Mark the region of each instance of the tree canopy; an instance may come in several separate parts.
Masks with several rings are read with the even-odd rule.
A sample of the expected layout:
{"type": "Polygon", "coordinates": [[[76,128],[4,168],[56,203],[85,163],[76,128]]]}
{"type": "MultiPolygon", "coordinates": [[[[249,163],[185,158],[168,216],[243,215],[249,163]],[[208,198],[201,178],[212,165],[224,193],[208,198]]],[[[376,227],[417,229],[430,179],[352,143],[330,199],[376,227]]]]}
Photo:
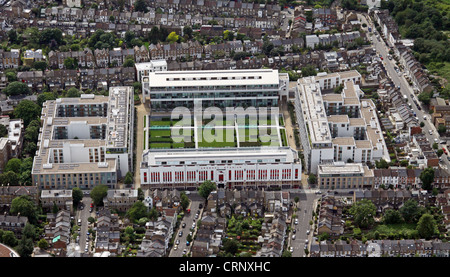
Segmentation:
{"type": "Polygon", "coordinates": [[[374,217],[376,214],[376,207],[371,201],[367,199],[363,199],[363,200],[357,202],[353,204],[349,211],[353,216],[356,225],[362,228],[367,228],[371,226],[374,222],[374,217]]]}
{"type": "Polygon", "coordinates": [[[4,90],[5,94],[9,96],[16,95],[26,95],[31,93],[31,91],[26,83],[24,83],[19,81],[15,81],[8,84],[8,85],[4,90]]]}
{"type": "Polygon", "coordinates": [[[108,187],[105,185],[100,185],[96,186],[91,190],[90,195],[95,205],[103,205],[103,198],[107,195],[108,187]]]}
{"type": "Polygon", "coordinates": [[[41,112],[41,107],[32,101],[30,100],[22,100],[15,108],[13,113],[16,118],[20,118],[23,119],[25,126],[29,126],[28,125],[32,120],[37,119],[41,112]]]}
{"type": "Polygon", "coordinates": [[[203,182],[198,188],[199,195],[201,196],[206,200],[211,192],[215,190],[216,190],[216,184],[213,182],[209,180],[207,180],[203,182]]]}

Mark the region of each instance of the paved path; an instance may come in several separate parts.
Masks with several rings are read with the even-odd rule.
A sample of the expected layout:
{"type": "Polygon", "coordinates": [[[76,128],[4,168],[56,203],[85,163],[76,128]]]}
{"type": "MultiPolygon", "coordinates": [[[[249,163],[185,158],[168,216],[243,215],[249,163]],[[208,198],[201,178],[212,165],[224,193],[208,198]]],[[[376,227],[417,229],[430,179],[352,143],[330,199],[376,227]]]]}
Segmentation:
{"type": "MultiPolygon", "coordinates": [[[[142,159],[142,155],[144,147],[144,116],[149,115],[150,111],[149,107],[141,102],[141,104],[135,106],[136,110],[135,116],[137,120],[136,129],[136,153],[135,151],[136,158],[136,162],[134,170],[134,188],[136,189],[140,187],[140,172],[139,170],[142,159]]],[[[148,130],[145,135],[148,137],[148,130]]],[[[148,119],[146,123],[148,124],[148,119]]]]}

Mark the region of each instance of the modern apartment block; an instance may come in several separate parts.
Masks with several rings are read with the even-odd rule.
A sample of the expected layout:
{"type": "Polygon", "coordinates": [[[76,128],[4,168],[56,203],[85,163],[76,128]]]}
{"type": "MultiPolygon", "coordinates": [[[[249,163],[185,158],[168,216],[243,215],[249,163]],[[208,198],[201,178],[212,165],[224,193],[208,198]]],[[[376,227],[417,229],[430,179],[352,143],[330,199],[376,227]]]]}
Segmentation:
{"type": "Polygon", "coordinates": [[[297,120],[300,130],[300,136],[303,147],[306,166],[306,172],[317,173],[317,167],[321,164],[330,164],[337,162],[371,163],[382,158],[389,162],[390,160],[377,115],[377,108],[371,99],[360,99],[363,95],[358,84],[361,78],[360,74],[355,71],[349,71],[330,74],[329,78],[325,75],[302,78],[298,80],[295,96],[295,105],[297,120]],[[338,94],[330,91],[339,86],[343,86],[342,93],[338,94]]]}
{"type": "Polygon", "coordinates": [[[152,119],[161,123],[161,110],[168,112],[171,108],[180,107],[194,111],[194,116],[187,121],[192,124],[185,127],[191,131],[190,141],[181,146],[169,143],[163,148],[154,147],[149,143],[150,147],[144,148],[140,171],[141,187],[145,189],[160,188],[182,188],[195,187],[207,180],[215,182],[218,187],[268,187],[272,186],[288,188],[301,186],[301,165],[297,152],[286,144],[284,129],[279,123],[278,105],[280,100],[288,95],[288,75],[271,69],[253,70],[170,71],[162,72],[153,72],[149,74],[149,91],[142,94],[150,103],[152,114],[149,118],[150,140],[159,139],[151,134],[166,132],[164,139],[174,139],[175,125],[152,125],[152,119]],[[204,118],[197,118],[198,114],[207,117],[215,114],[205,109],[211,106],[221,111],[231,108],[245,108],[229,117],[228,110],[225,121],[219,120],[212,124],[204,118]],[[206,143],[208,129],[214,128],[215,135],[226,134],[218,142],[206,143]],[[270,130],[269,143],[262,139],[265,129],[270,130]],[[269,111],[271,120],[265,121],[266,114],[263,110],[269,111]],[[258,117],[258,121],[250,121],[253,115],[258,117]],[[249,111],[252,106],[254,113],[249,111]],[[201,108],[202,112],[197,113],[201,108]]]}
{"type": "Polygon", "coordinates": [[[193,108],[195,103],[201,103],[203,107],[217,107],[221,108],[234,106],[249,107],[274,107],[278,106],[278,101],[280,97],[288,95],[288,78],[287,73],[280,73],[276,70],[268,69],[257,69],[253,70],[211,70],[189,71],[171,71],[149,72],[148,83],[143,84],[143,100],[145,104],[149,100],[152,110],[168,110],[177,107],[182,107],[193,108]]]}
{"type": "Polygon", "coordinates": [[[360,163],[349,163],[337,162],[330,165],[318,165],[317,179],[319,188],[324,190],[335,189],[373,189],[374,181],[374,171],[367,166],[360,163]]]}
{"type": "Polygon", "coordinates": [[[60,98],[56,100],[46,101],[43,106],[41,118],[42,126],[38,141],[38,150],[34,159],[32,174],[33,183],[41,189],[69,189],[76,187],[83,189],[91,189],[97,185],[103,184],[111,188],[115,188],[117,180],[133,169],[133,126],[134,118],[133,91],[132,87],[110,87],[109,97],[90,94],[84,94],[79,98],[60,98]]]}

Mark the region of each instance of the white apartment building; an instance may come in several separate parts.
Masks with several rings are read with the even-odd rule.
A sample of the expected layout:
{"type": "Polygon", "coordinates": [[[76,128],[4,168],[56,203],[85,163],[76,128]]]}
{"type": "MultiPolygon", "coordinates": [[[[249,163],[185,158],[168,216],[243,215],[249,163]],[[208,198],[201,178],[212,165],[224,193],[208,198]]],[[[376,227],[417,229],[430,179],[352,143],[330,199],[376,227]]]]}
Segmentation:
{"type": "Polygon", "coordinates": [[[97,185],[103,184],[114,189],[118,179],[124,176],[129,171],[133,171],[133,126],[134,118],[133,91],[132,87],[110,87],[109,97],[90,94],[84,94],[79,98],[60,98],[56,100],[52,100],[44,102],[41,118],[42,125],[38,140],[38,150],[34,159],[32,174],[33,183],[41,189],[69,189],[76,187],[83,189],[91,189],[97,185]]]}
{"type": "Polygon", "coordinates": [[[206,148],[190,150],[186,149],[156,150],[148,150],[144,152],[140,170],[141,188],[178,188],[195,187],[204,181],[210,180],[216,183],[218,187],[242,187],[246,186],[259,187],[267,187],[271,185],[285,187],[299,187],[301,178],[301,164],[298,160],[298,152],[288,147],[266,147],[254,148],[247,147],[243,148],[220,148],[210,149],[206,148]]]}
{"type": "Polygon", "coordinates": [[[250,70],[211,70],[189,71],[170,71],[150,72],[148,78],[143,80],[143,100],[145,104],[149,101],[152,110],[166,110],[181,107],[193,108],[196,102],[202,103],[203,107],[217,107],[221,108],[233,106],[251,107],[263,107],[278,106],[278,101],[282,96],[288,97],[288,87],[289,79],[287,73],[280,73],[276,70],[268,69],[254,69],[250,70]]]}
{"type": "MultiPolygon", "coordinates": [[[[166,60],[160,59],[162,60],[152,60],[149,62],[140,63],[136,63],[135,65],[137,80],[143,84],[148,83],[148,76],[150,72],[165,71],[167,71],[167,64],[166,60]],[[144,81],[143,78],[145,77],[147,77],[144,81]]],[[[147,87],[144,88],[148,89],[147,87]]]]}
{"type": "MultiPolygon", "coordinates": [[[[237,112],[230,125],[221,127],[236,134],[233,146],[216,144],[207,146],[201,144],[202,136],[198,134],[205,127],[204,123],[196,118],[195,109],[192,127],[188,127],[194,129],[194,142],[192,147],[160,149],[156,148],[145,149],[140,166],[141,187],[148,189],[155,188],[182,188],[195,187],[207,180],[213,181],[220,187],[244,187],[248,186],[257,187],[261,186],[296,187],[301,186],[301,164],[296,150],[282,144],[280,139],[281,135],[278,120],[279,112],[271,122],[271,128],[278,139],[276,144],[244,145],[245,130],[260,128],[261,120],[256,128],[253,123],[247,123],[245,127],[236,123],[243,117],[237,112]]],[[[260,69],[258,70],[230,70],[153,72],[149,74],[149,90],[143,92],[143,98],[150,102],[152,112],[178,107],[192,108],[196,107],[217,107],[221,110],[228,107],[255,107],[254,111],[258,113],[266,107],[273,107],[276,111],[280,99],[288,97],[288,75],[271,69],[260,69]]],[[[257,135],[261,138],[262,132],[257,135]]]]}
{"type": "Polygon", "coordinates": [[[373,162],[382,158],[390,161],[378,119],[375,104],[369,99],[360,99],[363,93],[357,84],[361,76],[355,71],[349,71],[299,79],[296,89],[295,102],[296,115],[300,130],[300,136],[304,151],[307,172],[316,173],[319,164],[331,164],[335,162],[349,162],[362,163],[373,162]],[[343,91],[339,94],[334,93],[322,94],[322,90],[330,90],[343,84],[343,91]]]}

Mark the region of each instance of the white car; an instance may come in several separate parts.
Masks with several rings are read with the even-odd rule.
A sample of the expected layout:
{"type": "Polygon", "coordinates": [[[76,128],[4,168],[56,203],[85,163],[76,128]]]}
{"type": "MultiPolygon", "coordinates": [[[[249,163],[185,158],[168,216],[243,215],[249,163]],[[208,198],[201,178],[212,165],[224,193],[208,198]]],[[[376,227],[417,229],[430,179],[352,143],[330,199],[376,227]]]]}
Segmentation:
{"type": "Polygon", "coordinates": [[[432,135],[433,133],[433,131],[431,130],[429,130],[429,134],[432,135]]]}
{"type": "Polygon", "coordinates": [[[293,235],[292,236],[292,240],[295,240],[296,236],[295,234],[293,235]]]}
{"type": "Polygon", "coordinates": [[[305,234],[309,235],[310,234],[310,230],[307,230],[307,233],[305,234]]]}

